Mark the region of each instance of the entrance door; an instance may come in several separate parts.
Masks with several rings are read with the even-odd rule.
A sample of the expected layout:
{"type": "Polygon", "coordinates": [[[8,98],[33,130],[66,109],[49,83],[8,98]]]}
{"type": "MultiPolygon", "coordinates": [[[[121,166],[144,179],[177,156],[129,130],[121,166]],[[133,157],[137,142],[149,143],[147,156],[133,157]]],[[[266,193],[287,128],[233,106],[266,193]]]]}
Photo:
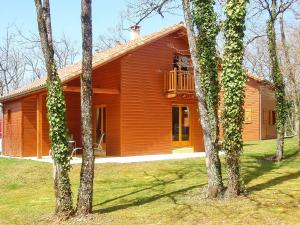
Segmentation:
{"type": "Polygon", "coordinates": [[[104,133],[103,142],[102,146],[104,150],[105,148],[106,150],[106,133],[107,129],[106,125],[107,121],[106,111],[107,111],[105,106],[101,106],[96,108],[96,118],[95,135],[95,140],[97,144],[99,143],[101,136],[102,133],[104,133]]]}
{"type": "Polygon", "coordinates": [[[173,146],[176,147],[180,147],[189,146],[191,145],[190,132],[190,111],[188,107],[189,106],[173,106],[172,109],[172,136],[173,146]]]}

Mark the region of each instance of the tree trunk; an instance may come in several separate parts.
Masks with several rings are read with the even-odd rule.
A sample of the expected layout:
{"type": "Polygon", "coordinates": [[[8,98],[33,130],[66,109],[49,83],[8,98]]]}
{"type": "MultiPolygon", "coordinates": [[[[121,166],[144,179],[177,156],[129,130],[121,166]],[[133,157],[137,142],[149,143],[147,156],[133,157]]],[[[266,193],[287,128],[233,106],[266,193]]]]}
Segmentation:
{"type": "MultiPolygon", "coordinates": [[[[214,9],[215,0],[198,0],[193,2],[192,7],[192,18],[197,30],[200,35],[195,37],[197,46],[197,57],[201,76],[200,76],[203,93],[205,100],[205,105],[207,112],[210,138],[211,144],[206,144],[208,151],[208,168],[213,163],[219,171],[215,176],[219,176],[219,192],[222,188],[221,166],[218,153],[220,148],[219,143],[219,120],[218,116],[219,100],[219,93],[220,89],[218,73],[218,57],[216,47],[216,38],[218,34],[217,16],[214,9]]],[[[210,191],[209,187],[209,193],[213,193],[215,191],[210,191]]],[[[216,184],[210,186],[215,186],[216,184]]]]}
{"type": "Polygon", "coordinates": [[[281,129],[277,130],[277,143],[276,154],[274,158],[274,161],[281,161],[283,159],[284,143],[284,139],[285,131],[283,126],[281,129]]]}
{"type": "Polygon", "coordinates": [[[297,125],[298,139],[298,151],[300,156],[300,104],[298,100],[297,109],[296,115],[297,119],[297,123],[296,121],[297,125]]]}
{"type": "Polygon", "coordinates": [[[224,189],[222,180],[221,167],[220,159],[218,154],[219,144],[215,145],[213,144],[211,139],[210,138],[206,138],[204,137],[205,146],[206,158],[206,164],[208,179],[208,190],[207,194],[209,198],[216,198],[221,191],[224,189]]]}
{"type": "MultiPolygon", "coordinates": [[[[286,42],[286,38],[284,28],[284,18],[283,11],[280,15],[280,26],[281,40],[283,48],[284,54],[284,60],[287,68],[288,74],[288,78],[292,84],[293,86],[293,101],[295,102],[295,106],[296,118],[295,116],[296,122],[295,120],[296,125],[296,129],[295,129],[298,134],[299,139],[298,144],[298,150],[300,154],[300,114],[299,116],[300,111],[299,110],[300,106],[299,102],[300,96],[300,89],[297,84],[295,71],[293,69],[291,64],[289,50],[288,46],[286,42]]],[[[281,0],[281,8],[285,6],[283,0],[281,0]]],[[[283,143],[279,143],[279,145],[283,145],[283,143]]],[[[277,156],[279,154],[276,154],[276,158],[277,156]]],[[[278,153],[278,149],[277,147],[277,151],[278,153]]],[[[283,156],[282,154],[281,159],[283,156]]]]}
{"type": "Polygon", "coordinates": [[[299,102],[300,96],[294,101],[295,113],[295,130],[298,135],[298,150],[300,156],[300,100],[299,102]]]}
{"type": "Polygon", "coordinates": [[[92,30],[91,7],[91,0],[81,0],[81,13],[82,35],[82,51],[83,57],[82,64],[81,87],[81,117],[82,137],[83,151],[81,171],[80,178],[80,185],[78,194],[77,211],[77,215],[85,215],[92,212],[93,189],[94,167],[93,135],[92,130],[92,30]]]}
{"type": "Polygon", "coordinates": [[[66,181],[68,182],[65,182],[68,177],[68,171],[65,170],[61,164],[54,161],[53,164],[54,183],[54,187],[56,200],[55,214],[60,215],[68,217],[73,213],[72,202],[72,195],[71,188],[69,180],[66,181]]]}
{"type": "Polygon", "coordinates": [[[279,64],[277,48],[276,39],[275,23],[276,21],[276,0],[272,0],[272,6],[271,4],[272,9],[271,13],[270,18],[267,24],[267,33],[268,41],[269,55],[271,63],[271,75],[275,88],[276,111],[277,115],[276,121],[277,137],[277,149],[276,154],[273,158],[273,160],[279,161],[283,159],[284,143],[284,137],[285,123],[287,115],[285,96],[285,86],[282,73],[279,64]]]}
{"type": "Polygon", "coordinates": [[[224,25],[225,44],[224,51],[224,56],[222,80],[224,91],[224,105],[222,117],[223,127],[223,145],[226,155],[225,159],[226,159],[228,179],[228,184],[226,194],[229,197],[236,197],[243,191],[243,187],[241,186],[240,165],[240,155],[243,149],[243,141],[242,134],[244,118],[244,108],[243,110],[244,103],[245,91],[246,75],[243,67],[244,45],[243,39],[244,37],[247,0],[242,0],[238,1],[234,0],[227,0],[225,8],[226,19],[224,25]]]}
{"type": "Polygon", "coordinates": [[[198,99],[198,109],[200,117],[200,123],[202,127],[204,135],[204,141],[206,156],[206,165],[208,177],[208,197],[215,198],[218,194],[223,188],[220,160],[218,154],[218,145],[214,143],[214,141],[211,135],[211,130],[209,124],[209,118],[208,113],[205,102],[205,99],[201,82],[201,76],[197,51],[196,39],[196,35],[194,31],[192,19],[191,17],[190,2],[189,0],[182,0],[185,22],[186,22],[188,37],[189,44],[191,57],[193,63],[195,82],[196,95],[198,99]]]}
{"type": "Polygon", "coordinates": [[[298,150],[300,156],[300,104],[298,107],[298,150]]]}
{"type": "Polygon", "coordinates": [[[44,0],[44,6],[42,5],[41,0],[35,0],[39,33],[40,37],[43,54],[45,59],[48,79],[47,80],[48,87],[47,104],[47,110],[49,125],[49,136],[51,143],[53,163],[54,188],[55,192],[56,202],[55,213],[62,216],[68,216],[73,212],[72,203],[72,195],[70,181],[69,177],[70,163],[68,155],[67,129],[66,124],[66,105],[63,91],[57,71],[54,59],[54,53],[53,49],[51,25],[49,0],[44,0]]]}

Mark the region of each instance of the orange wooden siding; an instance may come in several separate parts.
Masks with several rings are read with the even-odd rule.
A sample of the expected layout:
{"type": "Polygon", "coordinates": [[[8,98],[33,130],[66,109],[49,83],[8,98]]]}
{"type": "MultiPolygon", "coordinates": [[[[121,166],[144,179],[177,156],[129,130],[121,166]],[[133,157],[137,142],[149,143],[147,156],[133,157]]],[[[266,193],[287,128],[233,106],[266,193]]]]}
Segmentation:
{"type": "MultiPolygon", "coordinates": [[[[107,155],[118,155],[120,147],[119,126],[120,126],[118,121],[120,117],[119,112],[119,97],[114,96],[100,95],[94,95],[93,98],[94,106],[103,104],[107,106],[107,121],[108,125],[107,134],[107,155]]],[[[80,93],[67,93],[65,94],[67,109],[67,126],[70,136],[71,134],[76,142],[78,148],[82,146],[81,139],[81,128],[80,105],[80,93]]],[[[46,100],[44,96],[43,100],[43,104],[42,143],[42,151],[43,155],[48,155],[51,147],[49,139],[49,127],[47,118],[47,114],[45,102],[46,100]]],[[[36,144],[33,149],[36,155],[36,144]]],[[[94,115],[94,109],[93,111],[93,117],[94,115]]]]}
{"type": "Polygon", "coordinates": [[[36,156],[37,152],[37,146],[36,148],[37,142],[37,100],[36,96],[32,96],[22,99],[23,124],[22,126],[23,132],[22,142],[23,144],[23,155],[26,156],[36,156]]]}
{"type": "Polygon", "coordinates": [[[259,89],[260,83],[250,78],[249,77],[246,84],[245,95],[245,99],[244,110],[249,112],[251,119],[251,120],[247,122],[246,120],[245,120],[243,128],[243,139],[246,140],[259,140],[260,138],[260,134],[259,130],[260,128],[260,124],[259,120],[260,120],[259,116],[260,110],[260,102],[259,89]]]}
{"type": "Polygon", "coordinates": [[[49,126],[47,114],[46,101],[46,94],[44,94],[42,100],[42,116],[43,114],[42,121],[42,154],[44,155],[48,155],[51,147],[49,137],[49,126]]]}
{"type": "Polygon", "coordinates": [[[107,123],[105,136],[106,134],[106,153],[108,156],[115,155],[120,155],[120,97],[118,96],[112,95],[96,94],[98,95],[94,95],[93,101],[94,105],[93,109],[94,131],[94,141],[96,142],[95,138],[96,130],[95,132],[96,126],[96,106],[105,106],[106,108],[107,123]]]}
{"type": "Polygon", "coordinates": [[[66,114],[67,123],[67,127],[69,134],[74,137],[72,138],[76,141],[76,145],[80,147],[81,145],[82,147],[81,140],[81,118],[80,99],[80,93],[65,93],[66,105],[67,109],[66,114]]]}
{"type": "MultiPolygon", "coordinates": [[[[94,128],[95,131],[96,127],[96,108],[101,105],[106,107],[107,124],[106,136],[106,155],[120,155],[120,151],[121,147],[120,142],[121,142],[120,131],[120,94],[94,94],[93,99],[93,108],[94,128]]],[[[93,71],[93,82],[95,88],[103,88],[107,89],[120,90],[121,64],[121,59],[119,59],[103,66],[93,71]]]]}
{"type": "Polygon", "coordinates": [[[271,112],[275,110],[275,100],[274,91],[267,85],[262,85],[261,88],[261,94],[262,108],[261,113],[262,127],[261,131],[262,133],[261,138],[264,139],[276,138],[276,128],[275,124],[272,124],[271,119],[271,112]]]}
{"type": "MultiPolygon", "coordinates": [[[[174,69],[173,64],[173,55],[179,52],[184,55],[189,55],[188,43],[184,33],[178,31],[133,51],[114,61],[93,69],[93,88],[119,90],[121,94],[93,94],[93,117],[94,135],[96,127],[96,109],[100,106],[105,106],[107,115],[106,146],[107,155],[137,155],[171,153],[172,149],[172,105],[188,106],[190,111],[190,132],[191,144],[195,151],[203,151],[203,133],[200,124],[196,96],[191,95],[179,96],[169,99],[164,91],[164,74],[174,69]]],[[[4,154],[8,155],[27,156],[37,155],[37,132],[40,132],[41,140],[41,155],[48,155],[50,147],[49,134],[49,129],[46,106],[46,95],[45,91],[22,98],[4,104],[4,154]],[[38,96],[42,96],[42,119],[37,121],[38,103],[38,96]],[[10,110],[10,121],[8,121],[8,110],[10,110]]],[[[260,120],[263,120],[263,112],[267,111],[268,117],[270,111],[274,110],[274,95],[269,86],[265,86],[250,77],[247,81],[244,107],[247,112],[248,120],[244,125],[243,136],[244,140],[260,140],[260,120]],[[260,111],[260,102],[262,106],[260,111]]],[[[80,96],[79,89],[81,80],[77,77],[63,85],[71,87],[65,94],[67,109],[66,116],[68,129],[79,147],[82,146],[81,141],[80,96]]],[[[262,125],[261,137],[264,139],[276,136],[275,126],[270,124],[267,117],[267,124],[261,121],[262,125]]]]}
{"type": "MultiPolygon", "coordinates": [[[[120,95],[116,94],[94,94],[92,99],[93,103],[93,110],[94,142],[96,142],[95,137],[96,111],[98,106],[106,106],[107,110],[107,123],[106,140],[107,144],[106,147],[107,155],[120,155],[120,95]]],[[[107,89],[120,90],[120,60],[117,60],[98,68],[93,70],[93,88],[103,88],[107,89]]],[[[80,93],[73,93],[65,92],[66,101],[67,107],[67,126],[74,139],[79,147],[82,146],[81,139],[81,133],[80,100],[80,93]]],[[[67,86],[78,87],[80,86],[80,79],[78,78],[71,81],[66,84],[67,86]]]]}
{"type": "MultiPolygon", "coordinates": [[[[29,97],[22,100],[23,118],[23,151],[24,155],[29,156],[36,156],[38,148],[37,143],[37,96],[33,96],[29,97]]],[[[79,93],[77,97],[75,93],[69,93],[65,95],[67,107],[67,124],[70,134],[74,135],[75,139],[79,144],[81,140],[80,129],[80,110],[79,93]]],[[[46,100],[46,93],[39,93],[42,97],[42,118],[39,123],[41,135],[41,151],[42,155],[48,155],[51,147],[49,137],[49,127],[47,115],[46,100]]]]}
{"type": "MultiPolygon", "coordinates": [[[[260,138],[260,90],[259,92],[260,83],[255,80],[251,78],[248,78],[246,82],[245,93],[245,97],[244,110],[249,112],[250,110],[251,121],[245,121],[243,125],[243,140],[259,140],[260,138]]],[[[220,101],[221,106],[219,112],[220,117],[221,115],[221,111],[223,103],[223,96],[224,92],[222,90],[220,93],[220,101]]],[[[220,130],[220,134],[222,137],[222,127],[220,130]]]]}
{"type": "Polygon", "coordinates": [[[21,101],[13,101],[15,102],[5,103],[4,108],[4,113],[3,115],[4,119],[3,124],[4,128],[3,133],[3,150],[5,155],[16,156],[22,156],[22,105],[21,101]]]}
{"type": "MultiPolygon", "coordinates": [[[[188,53],[188,47],[186,39],[177,33],[161,39],[128,55],[122,60],[121,95],[121,155],[133,155],[171,153],[172,147],[172,105],[175,101],[167,98],[163,92],[164,78],[164,72],[172,70],[172,65],[174,54],[179,49],[188,53]]],[[[199,150],[203,150],[202,140],[202,136],[197,137],[199,138],[194,137],[193,143],[199,150]]],[[[195,101],[191,104],[191,101],[181,100],[181,104],[191,105],[192,115],[196,115],[194,105],[195,101]]],[[[192,132],[198,128],[198,134],[200,129],[195,123],[192,132]]]]}

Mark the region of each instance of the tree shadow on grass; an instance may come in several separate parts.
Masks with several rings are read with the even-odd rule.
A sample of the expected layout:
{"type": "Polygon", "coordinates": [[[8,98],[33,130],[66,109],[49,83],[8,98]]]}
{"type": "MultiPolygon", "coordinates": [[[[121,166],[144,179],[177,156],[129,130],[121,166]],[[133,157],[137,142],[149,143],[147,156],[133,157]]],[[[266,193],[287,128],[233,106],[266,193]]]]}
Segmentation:
{"type": "Polygon", "coordinates": [[[155,194],[151,196],[146,196],[148,197],[138,199],[131,202],[125,203],[126,204],[121,204],[109,207],[96,210],[92,213],[108,213],[120,210],[126,209],[132,207],[140,206],[160,199],[166,197],[170,198],[174,204],[179,204],[174,196],[178,195],[193,189],[201,187],[205,185],[194,185],[185,188],[174,191],[168,192],[166,193],[164,192],[160,194],[155,194]]]}
{"type": "Polygon", "coordinates": [[[151,176],[155,178],[155,182],[156,182],[154,185],[148,186],[144,188],[128,193],[118,196],[114,198],[112,198],[98,204],[94,205],[94,207],[96,206],[100,206],[110,202],[124,198],[132,195],[137,194],[141,192],[153,189],[157,187],[164,186],[168,185],[166,184],[171,184],[177,180],[180,179],[182,179],[183,175],[179,173],[178,175],[177,173],[177,177],[178,178],[167,181],[161,180],[163,179],[158,179],[157,176],[151,175],[145,171],[144,170],[144,174],[148,176],[151,176]]]}
{"type": "Polygon", "coordinates": [[[268,182],[258,184],[250,187],[249,190],[252,191],[258,191],[269,188],[270,187],[280,184],[284,182],[292,179],[296,179],[300,177],[300,169],[299,171],[292,173],[280,176],[273,179],[266,181],[268,182]]]}
{"type": "MultiPolygon", "coordinates": [[[[287,165],[296,159],[298,155],[298,152],[293,150],[294,151],[287,151],[282,162],[275,162],[268,160],[266,160],[266,158],[272,156],[271,154],[265,155],[248,155],[249,159],[245,162],[243,164],[244,174],[243,178],[244,182],[246,185],[251,182],[251,181],[260,177],[274,170],[279,168],[279,166],[285,166],[287,165]]],[[[285,175],[278,177],[275,178],[271,180],[268,180],[264,183],[253,186],[248,189],[251,190],[262,190],[262,189],[270,187],[296,177],[300,176],[300,171],[294,173],[285,175]]]]}
{"type": "MultiPolygon", "coordinates": [[[[144,205],[158,200],[164,198],[168,198],[172,201],[174,205],[183,206],[187,209],[191,209],[191,205],[182,203],[177,200],[177,197],[182,195],[187,192],[194,189],[203,187],[205,184],[190,185],[190,186],[176,190],[166,192],[167,187],[178,180],[185,179],[185,176],[191,172],[195,172],[190,168],[185,170],[180,169],[180,170],[167,171],[160,175],[164,176],[167,174],[176,174],[176,178],[167,181],[149,173],[144,172],[146,176],[151,176],[155,179],[147,186],[131,192],[123,194],[94,205],[94,207],[102,207],[94,211],[94,213],[109,213],[133,207],[144,205]],[[114,206],[105,206],[105,204],[116,201],[114,206]],[[142,197],[134,195],[145,192],[142,197]],[[125,198],[129,196],[136,197],[131,200],[125,198]],[[150,193],[152,189],[157,193],[150,193]],[[121,203],[117,201],[119,200],[123,201],[121,203]]],[[[247,184],[261,176],[271,172],[273,170],[278,169],[278,163],[265,160],[266,155],[248,154],[245,160],[242,164],[245,184],[247,184]]],[[[298,171],[293,173],[287,174],[271,179],[266,179],[264,183],[259,184],[249,187],[249,191],[257,191],[277,185],[291,179],[296,179],[300,177],[300,171],[298,171]]],[[[288,165],[290,162],[295,160],[298,154],[296,150],[290,150],[285,153],[284,161],[280,162],[280,166],[288,165]]],[[[201,168],[195,168],[198,170],[201,168]]]]}
{"type": "Polygon", "coordinates": [[[172,174],[176,174],[176,178],[166,181],[161,179],[157,176],[150,174],[144,170],[144,174],[147,176],[151,176],[155,180],[153,185],[134,191],[106,200],[98,204],[94,205],[94,207],[101,206],[114,201],[121,200],[129,196],[133,196],[138,193],[145,192],[145,197],[140,198],[136,198],[123,204],[116,203],[116,205],[108,207],[95,210],[93,213],[108,213],[120,210],[143,205],[160,199],[166,197],[170,199],[175,205],[181,205],[186,207],[184,208],[190,208],[190,206],[185,204],[179,204],[176,198],[176,196],[184,193],[190,190],[202,187],[206,184],[201,184],[189,186],[178,190],[166,192],[165,189],[167,186],[172,184],[178,180],[185,178],[183,177],[189,173],[185,170],[180,170],[178,171],[173,171],[172,174]],[[159,191],[160,193],[153,194],[149,196],[149,191],[151,190],[159,191]],[[162,188],[162,190],[158,190],[155,188],[162,188]]]}

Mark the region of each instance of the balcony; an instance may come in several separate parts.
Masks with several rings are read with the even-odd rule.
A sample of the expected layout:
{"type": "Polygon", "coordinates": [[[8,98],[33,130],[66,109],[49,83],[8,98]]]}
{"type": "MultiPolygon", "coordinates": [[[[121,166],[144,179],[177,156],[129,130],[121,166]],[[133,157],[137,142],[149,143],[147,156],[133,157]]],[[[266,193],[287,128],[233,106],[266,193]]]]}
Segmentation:
{"type": "Polygon", "coordinates": [[[169,98],[173,98],[177,96],[178,95],[192,95],[195,93],[194,78],[192,73],[188,71],[180,71],[175,68],[175,69],[169,72],[164,74],[164,91],[167,97],[169,98]]]}

